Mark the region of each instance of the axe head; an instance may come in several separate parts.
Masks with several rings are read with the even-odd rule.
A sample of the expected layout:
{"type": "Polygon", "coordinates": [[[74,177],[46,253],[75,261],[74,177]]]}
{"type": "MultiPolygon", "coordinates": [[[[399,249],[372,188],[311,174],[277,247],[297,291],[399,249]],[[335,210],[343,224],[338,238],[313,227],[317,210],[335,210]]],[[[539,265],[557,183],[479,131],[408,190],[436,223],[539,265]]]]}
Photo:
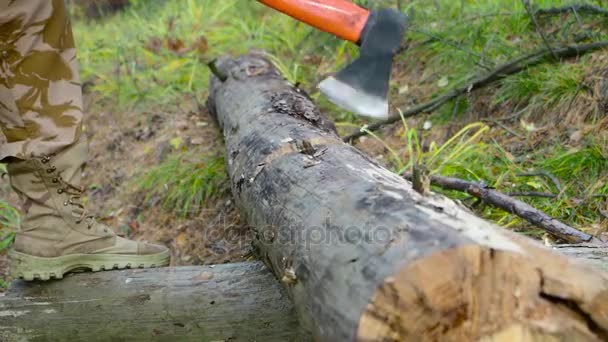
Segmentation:
{"type": "Polygon", "coordinates": [[[388,99],[389,84],[393,57],[399,49],[407,24],[407,17],[393,9],[380,9],[371,13],[359,40],[360,54],[357,59],[335,75],[323,80],[319,85],[319,89],[330,101],[343,108],[359,115],[379,119],[387,119],[389,110],[388,99]]]}

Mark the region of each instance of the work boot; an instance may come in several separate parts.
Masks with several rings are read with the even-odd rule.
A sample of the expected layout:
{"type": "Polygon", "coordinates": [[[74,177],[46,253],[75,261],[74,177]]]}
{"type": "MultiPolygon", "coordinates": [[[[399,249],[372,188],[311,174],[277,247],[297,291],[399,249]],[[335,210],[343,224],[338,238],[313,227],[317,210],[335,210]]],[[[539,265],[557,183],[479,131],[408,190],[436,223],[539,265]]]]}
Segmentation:
{"type": "Polygon", "coordinates": [[[12,188],[19,194],[23,202],[21,228],[17,235],[12,249],[9,253],[11,274],[14,278],[47,280],[51,278],[61,279],[68,272],[81,269],[95,271],[129,268],[146,268],[164,266],[169,263],[170,257],[168,249],[164,247],[130,240],[119,237],[109,227],[97,222],[94,217],[88,214],[80,200],[83,195],[83,190],[80,186],[82,172],[88,153],[86,141],[82,140],[55,154],[38,156],[22,161],[11,162],[6,166],[12,188]]]}

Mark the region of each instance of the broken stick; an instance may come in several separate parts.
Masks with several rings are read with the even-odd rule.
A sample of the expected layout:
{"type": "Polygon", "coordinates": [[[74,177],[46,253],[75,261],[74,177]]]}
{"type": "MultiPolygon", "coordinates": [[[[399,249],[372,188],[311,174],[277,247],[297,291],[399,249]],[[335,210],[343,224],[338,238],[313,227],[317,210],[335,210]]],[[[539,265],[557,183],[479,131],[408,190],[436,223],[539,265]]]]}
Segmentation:
{"type": "MultiPolygon", "coordinates": [[[[601,245],[603,244],[600,240],[588,234],[569,226],[524,202],[495,190],[474,182],[467,181],[462,179],[437,175],[432,175],[430,178],[431,184],[450,190],[455,190],[466,193],[479,199],[486,203],[494,206],[516,215],[541,228],[548,233],[573,244],[582,243],[595,243],[601,245]]],[[[405,174],[404,176],[407,180],[412,178],[412,174],[405,174]]]]}

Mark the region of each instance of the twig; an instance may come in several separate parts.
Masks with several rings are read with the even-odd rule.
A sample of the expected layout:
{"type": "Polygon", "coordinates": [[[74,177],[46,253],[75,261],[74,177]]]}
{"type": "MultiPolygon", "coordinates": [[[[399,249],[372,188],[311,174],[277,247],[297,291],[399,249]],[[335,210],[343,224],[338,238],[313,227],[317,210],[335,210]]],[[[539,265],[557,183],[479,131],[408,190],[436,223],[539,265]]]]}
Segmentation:
{"type": "Polygon", "coordinates": [[[454,48],[472,56],[477,57],[478,60],[475,63],[482,68],[488,70],[492,70],[488,66],[483,63],[484,56],[466,48],[462,46],[457,43],[450,40],[426,31],[421,30],[414,28],[410,28],[410,30],[427,36],[433,39],[443,43],[454,48]]]}
{"type": "Polygon", "coordinates": [[[542,176],[548,178],[554,185],[558,192],[562,192],[562,188],[561,185],[559,181],[556,177],[549,173],[541,170],[541,171],[522,173],[517,174],[517,177],[527,177],[542,176]]]}
{"type": "Polygon", "coordinates": [[[520,134],[516,132],[507,126],[503,124],[497,120],[491,119],[489,119],[485,118],[487,119],[483,119],[480,121],[492,123],[502,128],[509,133],[521,139],[524,139],[524,137],[520,134]]]}
{"type": "Polygon", "coordinates": [[[207,65],[210,70],[214,75],[216,77],[222,82],[224,82],[229,78],[218,69],[216,64],[217,60],[215,59],[214,59],[207,63],[207,65]]]}
{"type": "Polygon", "coordinates": [[[480,63],[484,63],[486,56],[487,52],[494,40],[496,36],[496,34],[493,34],[487,42],[484,47],[481,53],[482,59],[481,57],[480,63]]]}
{"type": "Polygon", "coordinates": [[[589,4],[574,4],[568,5],[562,7],[546,8],[538,9],[535,13],[538,15],[552,15],[566,13],[572,11],[576,14],[576,13],[587,12],[587,13],[608,16],[608,9],[593,5],[589,4]]]}
{"type": "MultiPolygon", "coordinates": [[[[565,224],[549,216],[545,213],[523,202],[495,190],[490,189],[477,183],[467,181],[457,178],[431,175],[431,184],[450,190],[455,190],[467,193],[472,196],[478,198],[484,202],[497,207],[518,216],[539,227],[551,234],[570,243],[602,243],[599,239],[565,224]]],[[[403,176],[407,179],[411,178],[411,174],[406,174],[403,176]]]]}
{"type": "Polygon", "coordinates": [[[454,120],[459,109],[460,99],[462,98],[458,97],[454,100],[454,104],[451,116],[450,123],[450,124],[447,130],[445,140],[447,141],[452,134],[453,124],[454,126],[454,120]]]}
{"type": "MultiPolygon", "coordinates": [[[[384,126],[401,120],[401,115],[407,118],[418,114],[431,112],[447,102],[467,92],[479,89],[514,74],[545,61],[547,57],[551,55],[551,52],[545,48],[535,52],[518,57],[504,64],[499,66],[491,72],[476,77],[466,84],[460,87],[447,92],[427,102],[403,111],[402,114],[397,113],[382,121],[366,126],[366,130],[360,130],[343,138],[344,141],[351,142],[366,134],[370,131],[375,131],[384,126]]],[[[600,49],[608,47],[608,41],[602,41],[593,43],[565,46],[554,49],[554,53],[561,58],[569,58],[579,56],[600,49]]]]}
{"type": "Polygon", "coordinates": [[[582,27],[583,27],[583,23],[579,15],[578,14],[577,10],[574,8],[572,8],[572,10],[574,14],[576,20],[578,24],[582,27]]]}
{"type": "Polygon", "coordinates": [[[565,113],[569,113],[571,108],[579,93],[582,89],[583,87],[587,87],[586,86],[583,81],[583,83],[578,84],[578,85],[572,98],[569,102],[568,106],[565,112],[565,113]]]}
{"type": "Polygon", "coordinates": [[[531,8],[529,0],[522,0],[523,4],[535,27],[536,31],[540,36],[548,50],[551,52],[552,57],[556,60],[558,60],[557,56],[553,50],[539,24],[536,19],[535,15],[531,8]]]}
{"type": "Polygon", "coordinates": [[[509,16],[513,15],[513,12],[494,12],[490,13],[476,14],[465,18],[461,21],[468,22],[489,17],[504,16],[509,16]]]}
{"type": "Polygon", "coordinates": [[[513,197],[538,197],[551,198],[555,198],[558,196],[552,193],[538,192],[511,192],[513,193],[509,193],[506,195],[513,197]]]}
{"type": "Polygon", "coordinates": [[[495,121],[507,121],[519,118],[528,108],[525,105],[522,109],[510,115],[493,119],[495,121]]]}

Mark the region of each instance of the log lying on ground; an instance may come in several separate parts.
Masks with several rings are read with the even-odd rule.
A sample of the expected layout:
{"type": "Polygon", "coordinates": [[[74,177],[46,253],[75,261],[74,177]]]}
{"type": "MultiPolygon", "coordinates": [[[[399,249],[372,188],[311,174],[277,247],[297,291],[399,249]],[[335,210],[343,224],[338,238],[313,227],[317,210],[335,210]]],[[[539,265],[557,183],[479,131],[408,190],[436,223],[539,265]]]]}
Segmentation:
{"type": "Polygon", "coordinates": [[[76,275],[60,281],[45,283],[14,283],[6,297],[0,297],[0,342],[22,341],[269,341],[294,341],[300,338],[297,319],[291,303],[274,277],[261,262],[225,265],[118,271],[76,275]]]}
{"type": "Polygon", "coordinates": [[[256,233],[255,243],[262,257],[284,284],[293,298],[302,325],[319,341],[471,341],[476,340],[531,341],[560,340],[595,341],[608,339],[608,276],[555,253],[533,241],[486,222],[444,197],[433,194],[423,196],[412,190],[410,183],[376,164],[356,149],[342,141],[304,93],[288,84],[268,61],[257,55],[248,55],[235,60],[220,60],[218,70],[227,77],[226,81],[212,80],[209,107],[222,128],[226,140],[228,170],[235,199],[243,215],[256,233]]]}
{"type": "Polygon", "coordinates": [[[560,245],[552,246],[553,249],[561,254],[567,255],[576,258],[581,261],[590,266],[592,266],[605,271],[608,271],[608,247],[589,244],[562,244],[560,245]]]}

